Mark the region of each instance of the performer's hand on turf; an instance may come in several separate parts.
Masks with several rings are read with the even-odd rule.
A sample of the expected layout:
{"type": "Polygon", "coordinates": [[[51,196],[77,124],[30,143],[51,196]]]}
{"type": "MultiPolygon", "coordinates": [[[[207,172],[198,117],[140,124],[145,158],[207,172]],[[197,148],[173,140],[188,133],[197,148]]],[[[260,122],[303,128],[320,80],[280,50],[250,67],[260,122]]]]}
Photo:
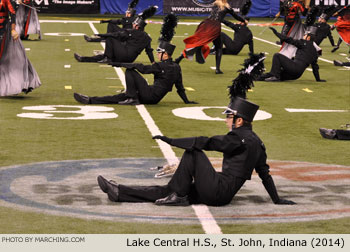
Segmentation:
{"type": "Polygon", "coordinates": [[[19,35],[15,29],[11,30],[11,35],[14,40],[17,40],[19,37],[19,35]]]}
{"type": "Polygon", "coordinates": [[[187,101],[186,104],[198,104],[198,102],[192,101],[187,101]]]}
{"type": "Polygon", "coordinates": [[[292,205],[297,204],[295,202],[281,198],[276,202],[275,203],[275,204],[282,205],[292,205]]]}
{"type": "Polygon", "coordinates": [[[109,23],[109,20],[100,20],[101,25],[103,23],[109,23]]]}
{"type": "Polygon", "coordinates": [[[155,136],[153,136],[152,139],[159,139],[165,142],[170,144],[171,140],[171,139],[165,136],[157,135],[155,136]]]}

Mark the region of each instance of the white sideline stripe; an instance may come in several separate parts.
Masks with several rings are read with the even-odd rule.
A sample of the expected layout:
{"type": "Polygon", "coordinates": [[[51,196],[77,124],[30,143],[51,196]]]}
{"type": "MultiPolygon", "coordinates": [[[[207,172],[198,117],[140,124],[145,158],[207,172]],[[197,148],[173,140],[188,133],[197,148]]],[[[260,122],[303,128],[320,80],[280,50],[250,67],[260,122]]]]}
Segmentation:
{"type": "MultiPolygon", "coordinates": [[[[222,234],[222,232],[211,213],[210,214],[209,208],[205,205],[192,205],[192,209],[193,208],[206,234],[222,234]]],[[[152,136],[159,135],[163,135],[155,123],[153,119],[147,110],[144,105],[137,105],[136,107],[139,113],[143,119],[152,136]]],[[[177,158],[175,153],[170,146],[164,142],[160,140],[156,140],[156,141],[160,148],[164,156],[167,160],[169,164],[176,162],[178,162],[178,158],[177,158]]],[[[114,67],[115,70],[125,89],[126,88],[125,77],[124,72],[118,67],[114,67]]],[[[93,22],[87,22],[95,34],[98,34],[98,30],[94,27],[93,22]]],[[[101,43],[101,45],[105,50],[105,43],[101,43]]]]}

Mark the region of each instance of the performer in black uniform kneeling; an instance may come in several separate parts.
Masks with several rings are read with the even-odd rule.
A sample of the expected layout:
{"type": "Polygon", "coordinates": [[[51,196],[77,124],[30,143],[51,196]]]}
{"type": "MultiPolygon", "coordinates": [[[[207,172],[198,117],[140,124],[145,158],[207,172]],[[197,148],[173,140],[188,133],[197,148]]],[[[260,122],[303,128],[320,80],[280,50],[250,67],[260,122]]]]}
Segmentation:
{"type": "Polygon", "coordinates": [[[164,24],[162,28],[162,34],[159,45],[157,49],[157,55],[160,62],[149,65],[116,62],[111,64],[117,67],[123,67],[127,68],[125,73],[126,81],[126,92],[114,96],[94,97],[90,97],[75,93],[74,98],[79,102],[86,104],[119,104],[124,105],[151,104],[157,104],[166,94],[172,90],[174,83],[179,95],[186,104],[196,103],[188,100],[183,86],[181,68],[177,63],[173,62],[171,56],[176,47],[169,42],[172,38],[174,29],[177,24],[177,17],[172,14],[168,14],[164,19],[164,24]],[[147,81],[139,74],[154,74],[154,85],[148,85],[147,81]],[[172,33],[169,36],[168,33],[172,33]]]}
{"type": "MultiPolygon", "coordinates": [[[[222,135],[210,137],[196,137],[173,139],[163,136],[154,136],[153,139],[159,139],[173,146],[185,149],[180,163],[175,173],[167,185],[161,186],[133,186],[117,184],[116,182],[106,180],[103,176],[98,176],[97,181],[102,191],[108,194],[108,198],[112,201],[117,202],[153,202],[157,205],[178,206],[183,206],[191,204],[204,204],[214,206],[220,206],[229,204],[234,196],[240,189],[246,181],[251,179],[252,172],[255,169],[259,175],[266,190],[275,204],[295,204],[294,202],[280,198],[278,194],[272,178],[269,172],[269,167],[266,161],[267,157],[264,144],[257,135],[253,132],[251,123],[259,107],[259,106],[240,97],[235,96],[224,113],[226,114],[226,123],[230,131],[227,135],[222,135]],[[222,172],[216,172],[203,150],[216,151],[223,152],[223,161],[222,172]]],[[[242,81],[247,80],[247,78],[241,78],[242,81]]]]}

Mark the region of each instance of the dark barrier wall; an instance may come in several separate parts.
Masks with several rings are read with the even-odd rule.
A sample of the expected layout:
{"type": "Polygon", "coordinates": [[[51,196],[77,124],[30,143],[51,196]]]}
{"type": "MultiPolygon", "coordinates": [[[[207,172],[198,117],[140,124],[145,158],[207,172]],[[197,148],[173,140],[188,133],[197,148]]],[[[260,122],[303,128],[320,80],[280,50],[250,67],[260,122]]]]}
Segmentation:
{"type": "Polygon", "coordinates": [[[40,13],[45,13],[66,14],[95,14],[100,13],[100,11],[99,0],[33,0],[34,6],[38,9],[40,13]]]}

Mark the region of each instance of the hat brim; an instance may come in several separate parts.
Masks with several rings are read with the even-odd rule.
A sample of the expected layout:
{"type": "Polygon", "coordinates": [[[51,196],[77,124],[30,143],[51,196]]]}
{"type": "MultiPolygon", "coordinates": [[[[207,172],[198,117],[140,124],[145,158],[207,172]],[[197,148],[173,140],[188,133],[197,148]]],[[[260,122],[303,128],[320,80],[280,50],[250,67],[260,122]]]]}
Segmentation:
{"type": "Polygon", "coordinates": [[[236,115],[237,113],[237,111],[236,110],[232,110],[232,109],[228,107],[225,109],[226,110],[221,113],[224,114],[231,114],[236,115]]]}

